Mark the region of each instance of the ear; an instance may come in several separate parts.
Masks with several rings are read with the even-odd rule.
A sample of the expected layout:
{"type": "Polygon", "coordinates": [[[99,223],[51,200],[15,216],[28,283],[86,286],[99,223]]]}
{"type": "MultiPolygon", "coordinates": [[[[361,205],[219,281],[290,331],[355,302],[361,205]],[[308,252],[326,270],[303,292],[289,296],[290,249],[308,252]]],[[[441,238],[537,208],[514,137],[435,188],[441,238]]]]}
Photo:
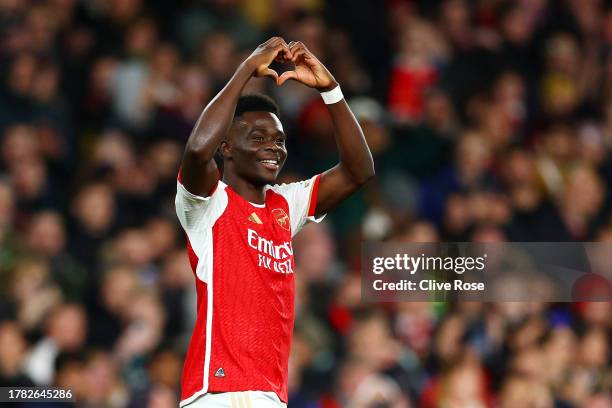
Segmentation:
{"type": "Polygon", "coordinates": [[[219,147],[219,151],[221,155],[224,159],[231,159],[232,155],[232,149],[231,145],[228,140],[229,139],[224,139],[221,143],[219,147]]]}

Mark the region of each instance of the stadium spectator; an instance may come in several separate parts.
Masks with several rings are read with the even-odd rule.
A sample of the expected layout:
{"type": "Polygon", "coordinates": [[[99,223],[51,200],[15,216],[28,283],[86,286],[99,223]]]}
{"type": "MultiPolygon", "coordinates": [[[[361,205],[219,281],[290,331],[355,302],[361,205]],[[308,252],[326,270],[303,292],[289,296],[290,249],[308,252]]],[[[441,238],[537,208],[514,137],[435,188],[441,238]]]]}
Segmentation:
{"type": "MultiPolygon", "coordinates": [[[[367,304],[360,298],[361,241],[367,240],[409,242],[602,241],[587,254],[594,271],[608,271],[612,223],[612,12],[610,1],[339,1],[273,1],[13,0],[0,3],[0,386],[51,384],[72,389],[82,407],[176,407],[180,369],[196,316],[195,286],[182,233],[173,212],[177,173],[184,145],[199,114],[251,48],[272,34],[305,42],[333,71],[363,129],[375,159],[377,178],[320,224],[306,227],[296,238],[296,323],[289,373],[290,407],[502,407],[601,408],[610,406],[612,306],[610,302],[545,303],[541,301],[484,303],[455,301],[367,304]]],[[[282,181],[294,181],[326,169],[335,157],[331,120],[315,91],[287,82],[281,88],[263,80],[251,80],[247,90],[271,94],[279,102],[291,157],[282,181]]],[[[519,253],[490,260],[523,274],[525,286],[504,288],[506,293],[540,287],[527,272],[533,266],[519,253]]]]}

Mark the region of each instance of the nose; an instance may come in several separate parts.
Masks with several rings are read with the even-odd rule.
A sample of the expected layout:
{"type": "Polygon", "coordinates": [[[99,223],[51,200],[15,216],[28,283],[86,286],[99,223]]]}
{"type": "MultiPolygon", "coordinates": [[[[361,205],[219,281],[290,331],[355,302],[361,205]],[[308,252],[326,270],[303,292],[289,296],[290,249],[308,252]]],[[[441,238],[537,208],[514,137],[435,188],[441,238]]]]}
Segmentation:
{"type": "Polygon", "coordinates": [[[264,149],[267,151],[271,151],[278,154],[280,149],[280,148],[276,143],[272,142],[266,145],[264,149]]]}

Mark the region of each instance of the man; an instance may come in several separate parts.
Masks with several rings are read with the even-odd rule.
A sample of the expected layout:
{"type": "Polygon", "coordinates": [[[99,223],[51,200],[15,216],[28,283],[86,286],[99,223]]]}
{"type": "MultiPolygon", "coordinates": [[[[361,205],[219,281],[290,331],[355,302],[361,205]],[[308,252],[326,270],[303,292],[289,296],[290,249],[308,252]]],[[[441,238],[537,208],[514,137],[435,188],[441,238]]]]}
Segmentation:
{"type": "Polygon", "coordinates": [[[261,45],[241,64],[227,84],[202,112],[187,143],[177,184],[176,211],[187,237],[190,262],[196,276],[198,315],[183,369],[181,407],[286,407],[287,398],[287,373],[294,318],[294,263],[291,239],[307,221],[319,222],[327,213],[374,176],[373,161],[361,129],[347,105],[334,78],[319,60],[300,42],[286,43],[282,38],[274,37],[261,45]],[[265,96],[240,96],[245,84],[252,77],[270,76],[280,86],[290,78],[320,91],[333,120],[340,159],[338,165],[308,180],[291,184],[273,185],[286,159],[285,136],[275,103],[265,96]],[[274,61],[294,63],[295,69],[279,75],[268,66],[274,61]],[[217,152],[223,157],[222,180],[213,157],[217,152]]]}

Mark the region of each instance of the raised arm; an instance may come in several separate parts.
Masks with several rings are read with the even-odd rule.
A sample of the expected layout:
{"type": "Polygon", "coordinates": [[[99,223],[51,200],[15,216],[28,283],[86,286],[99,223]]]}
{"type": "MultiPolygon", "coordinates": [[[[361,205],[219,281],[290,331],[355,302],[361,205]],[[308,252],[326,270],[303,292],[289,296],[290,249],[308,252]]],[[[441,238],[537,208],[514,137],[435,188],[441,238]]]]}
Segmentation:
{"type": "MultiPolygon", "coordinates": [[[[344,99],[343,98],[337,102],[327,105],[334,125],[336,143],[339,154],[339,163],[322,174],[319,183],[315,214],[323,214],[334,208],[374,176],[375,172],[372,156],[361,128],[344,99]]],[[[293,55],[291,59],[295,65],[295,70],[284,72],[280,77],[278,83],[280,85],[290,78],[323,92],[334,90],[338,85],[334,78],[322,63],[300,42],[290,42],[289,47],[293,55]]]]}
{"type": "Polygon", "coordinates": [[[208,195],[218,179],[218,170],[213,158],[216,151],[225,137],[231,124],[239,97],[245,85],[252,76],[271,76],[278,84],[279,78],[276,72],[268,67],[276,59],[288,60],[292,56],[288,46],[281,37],[273,37],[256,48],[253,52],[239,67],[226,85],[208,104],[198,119],[191,133],[186,145],[181,165],[182,177],[182,184],[193,194],[204,196],[208,195]]]}

